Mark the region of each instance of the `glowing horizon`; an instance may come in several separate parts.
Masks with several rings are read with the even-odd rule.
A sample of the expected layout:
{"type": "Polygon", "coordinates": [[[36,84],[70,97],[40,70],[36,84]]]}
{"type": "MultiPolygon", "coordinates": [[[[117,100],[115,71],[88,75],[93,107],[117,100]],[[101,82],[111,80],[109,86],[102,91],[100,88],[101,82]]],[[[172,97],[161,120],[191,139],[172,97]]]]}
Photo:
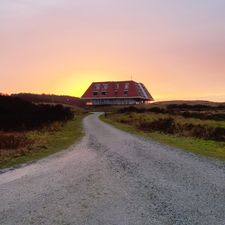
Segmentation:
{"type": "Polygon", "coordinates": [[[200,100],[225,101],[225,28],[224,24],[225,18],[225,2],[220,0],[211,1],[207,0],[175,0],[171,3],[165,0],[84,0],[80,1],[64,0],[42,0],[38,1],[24,0],[20,1],[8,0],[1,0],[0,5],[0,58],[1,62],[0,71],[0,92],[9,94],[23,92],[68,95],[80,97],[92,82],[105,81],[128,80],[132,79],[145,85],[156,100],[200,100]]]}

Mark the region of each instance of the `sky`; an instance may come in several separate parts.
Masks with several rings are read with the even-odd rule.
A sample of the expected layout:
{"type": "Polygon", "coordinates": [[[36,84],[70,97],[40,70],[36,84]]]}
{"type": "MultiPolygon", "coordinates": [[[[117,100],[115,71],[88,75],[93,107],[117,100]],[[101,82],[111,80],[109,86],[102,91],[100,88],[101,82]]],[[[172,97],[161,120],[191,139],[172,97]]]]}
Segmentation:
{"type": "Polygon", "coordinates": [[[69,95],[80,97],[92,82],[97,81],[133,80],[144,83],[156,100],[175,100],[179,99],[225,101],[225,0],[219,0],[87,0],[0,0],[0,92],[9,94],[23,92],[69,95]]]}

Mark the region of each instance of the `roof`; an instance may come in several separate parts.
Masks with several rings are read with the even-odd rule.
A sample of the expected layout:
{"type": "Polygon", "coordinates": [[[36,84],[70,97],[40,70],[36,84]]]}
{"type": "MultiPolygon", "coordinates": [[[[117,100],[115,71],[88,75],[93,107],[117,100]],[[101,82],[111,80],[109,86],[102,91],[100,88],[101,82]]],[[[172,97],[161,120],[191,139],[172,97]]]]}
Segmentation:
{"type": "Polygon", "coordinates": [[[142,83],[138,83],[134,81],[109,81],[105,82],[93,82],[86,91],[81,98],[84,99],[92,99],[113,98],[136,98],[146,100],[153,100],[152,96],[151,95],[146,88],[142,83]]]}

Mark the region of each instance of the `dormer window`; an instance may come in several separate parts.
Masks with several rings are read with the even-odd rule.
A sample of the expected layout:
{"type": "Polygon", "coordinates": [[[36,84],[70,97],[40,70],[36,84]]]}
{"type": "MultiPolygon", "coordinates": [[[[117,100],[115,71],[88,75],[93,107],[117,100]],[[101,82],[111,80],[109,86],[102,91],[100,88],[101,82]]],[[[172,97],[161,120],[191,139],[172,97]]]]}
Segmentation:
{"type": "Polygon", "coordinates": [[[129,83],[125,83],[125,90],[128,90],[129,88],[129,83]]]}
{"type": "Polygon", "coordinates": [[[100,84],[95,84],[95,90],[100,90],[100,84]]]}
{"type": "Polygon", "coordinates": [[[106,90],[108,88],[108,84],[102,84],[102,89],[106,90]]]}

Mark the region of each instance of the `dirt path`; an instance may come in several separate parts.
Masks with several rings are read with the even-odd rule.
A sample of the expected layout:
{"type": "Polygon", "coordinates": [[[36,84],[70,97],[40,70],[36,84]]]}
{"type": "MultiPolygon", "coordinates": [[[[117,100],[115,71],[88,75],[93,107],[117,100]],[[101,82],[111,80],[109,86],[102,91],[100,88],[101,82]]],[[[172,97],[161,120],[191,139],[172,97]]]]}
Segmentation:
{"type": "Polygon", "coordinates": [[[225,163],[203,158],[136,137],[118,130],[102,122],[97,118],[98,114],[93,114],[84,119],[84,126],[86,135],[80,144],[72,147],[68,151],[62,152],[33,164],[0,175],[0,225],[26,225],[30,224],[45,225],[154,225],[225,225],[225,163]]]}

